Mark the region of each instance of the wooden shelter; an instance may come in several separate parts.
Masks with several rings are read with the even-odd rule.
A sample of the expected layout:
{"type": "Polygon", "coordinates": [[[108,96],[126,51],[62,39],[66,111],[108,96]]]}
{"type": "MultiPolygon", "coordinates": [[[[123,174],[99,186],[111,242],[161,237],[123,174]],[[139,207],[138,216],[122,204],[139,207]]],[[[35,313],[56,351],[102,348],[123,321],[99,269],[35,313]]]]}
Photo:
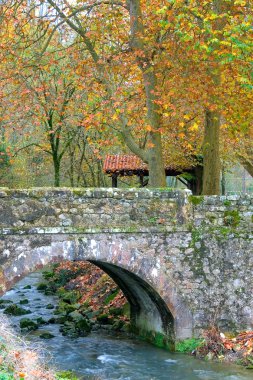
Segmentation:
{"type": "MultiPolygon", "coordinates": [[[[148,165],[141,160],[138,156],[132,155],[107,155],[104,161],[103,170],[108,175],[112,177],[112,187],[117,187],[117,180],[119,176],[131,176],[135,175],[139,177],[141,187],[147,185],[147,181],[144,181],[144,177],[148,177],[149,173],[148,169],[148,165]]],[[[202,179],[203,167],[199,164],[194,166],[188,167],[178,167],[172,163],[170,165],[166,165],[165,170],[166,176],[175,176],[186,186],[191,190],[193,194],[197,195],[201,194],[202,188],[202,179]]]]}

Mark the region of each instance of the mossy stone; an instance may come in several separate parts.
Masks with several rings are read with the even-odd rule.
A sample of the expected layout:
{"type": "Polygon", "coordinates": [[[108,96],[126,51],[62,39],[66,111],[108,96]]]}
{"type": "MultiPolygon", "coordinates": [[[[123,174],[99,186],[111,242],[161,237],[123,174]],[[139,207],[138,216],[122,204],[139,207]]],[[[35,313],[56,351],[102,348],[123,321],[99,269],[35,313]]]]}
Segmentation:
{"type": "Polygon", "coordinates": [[[48,304],[47,306],[46,304],[46,309],[54,309],[54,305],[50,304],[48,304]]]}
{"type": "Polygon", "coordinates": [[[224,221],[225,225],[229,226],[236,227],[239,225],[241,218],[240,214],[239,214],[238,210],[228,210],[224,212],[224,221]]]}
{"type": "Polygon", "coordinates": [[[3,304],[13,303],[14,302],[10,300],[0,299],[0,305],[3,304]]]}
{"type": "Polygon", "coordinates": [[[39,318],[36,318],[36,320],[39,325],[43,325],[49,323],[41,317],[37,317],[39,318]]]}
{"type": "Polygon", "coordinates": [[[22,318],[19,323],[20,324],[20,328],[23,330],[29,331],[33,331],[38,329],[38,324],[32,320],[28,318],[22,318]]]}
{"type": "Polygon", "coordinates": [[[21,299],[19,303],[22,305],[28,304],[29,303],[28,299],[23,299],[22,301],[21,299]]]}
{"type": "Polygon", "coordinates": [[[45,291],[47,288],[48,287],[46,283],[39,283],[37,286],[37,290],[40,291],[45,291]]]}
{"type": "Polygon", "coordinates": [[[51,339],[55,337],[54,335],[48,332],[45,332],[41,334],[38,336],[42,339],[51,339]]]}
{"type": "Polygon", "coordinates": [[[123,315],[123,308],[119,307],[112,307],[109,309],[109,313],[112,315],[116,316],[123,315]]]}
{"type": "Polygon", "coordinates": [[[16,316],[20,316],[22,315],[29,314],[32,312],[28,309],[26,309],[22,308],[15,304],[13,304],[9,306],[4,310],[4,314],[16,316]]]}

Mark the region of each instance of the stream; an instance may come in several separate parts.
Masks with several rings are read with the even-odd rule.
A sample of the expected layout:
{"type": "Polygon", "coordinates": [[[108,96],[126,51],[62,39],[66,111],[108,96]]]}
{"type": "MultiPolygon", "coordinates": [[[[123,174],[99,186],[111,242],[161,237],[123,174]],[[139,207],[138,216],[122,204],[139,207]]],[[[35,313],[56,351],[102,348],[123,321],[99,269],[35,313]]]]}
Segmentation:
{"type": "MultiPolygon", "coordinates": [[[[73,339],[62,335],[59,331],[59,325],[55,324],[42,325],[38,330],[26,334],[26,339],[34,343],[39,344],[45,347],[50,365],[60,370],[72,370],[82,379],[112,380],[116,379],[125,380],[217,380],[245,380],[253,378],[253,371],[227,364],[213,363],[201,361],[187,355],[171,353],[135,339],[124,337],[120,334],[106,332],[102,330],[90,333],[87,337],[73,339]],[[54,335],[53,339],[43,340],[38,336],[43,332],[48,332],[54,335]]],[[[19,320],[25,317],[33,319],[41,317],[47,321],[54,316],[54,310],[44,307],[49,304],[57,305],[58,298],[54,296],[47,296],[35,288],[42,280],[42,274],[38,271],[23,279],[11,290],[4,295],[2,299],[10,300],[19,305],[20,300],[29,299],[29,304],[20,306],[30,309],[32,313],[24,316],[14,317],[9,317],[14,328],[20,333],[19,320]],[[32,287],[29,289],[24,289],[27,285],[32,287]]]]}

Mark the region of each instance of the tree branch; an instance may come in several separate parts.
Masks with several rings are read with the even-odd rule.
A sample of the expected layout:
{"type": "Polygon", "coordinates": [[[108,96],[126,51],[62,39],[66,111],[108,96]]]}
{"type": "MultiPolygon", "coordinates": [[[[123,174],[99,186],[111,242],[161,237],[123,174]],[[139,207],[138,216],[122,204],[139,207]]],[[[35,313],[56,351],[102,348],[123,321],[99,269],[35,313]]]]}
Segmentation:
{"type": "Polygon", "coordinates": [[[28,148],[32,146],[34,146],[38,147],[43,151],[48,154],[52,155],[52,152],[49,151],[39,144],[35,143],[30,143],[32,144],[29,144],[25,146],[18,149],[13,156],[13,157],[17,156],[19,152],[28,148]]]}

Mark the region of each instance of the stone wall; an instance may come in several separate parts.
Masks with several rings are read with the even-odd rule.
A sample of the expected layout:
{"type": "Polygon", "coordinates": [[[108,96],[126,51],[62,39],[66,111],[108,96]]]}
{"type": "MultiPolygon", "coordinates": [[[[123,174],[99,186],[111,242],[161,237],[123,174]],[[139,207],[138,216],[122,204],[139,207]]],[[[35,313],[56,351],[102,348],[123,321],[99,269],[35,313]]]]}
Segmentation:
{"type": "Polygon", "coordinates": [[[56,233],[69,232],[78,233],[92,231],[110,230],[131,232],[152,229],[159,230],[159,225],[168,231],[179,227],[188,221],[190,209],[187,204],[187,192],[173,192],[144,190],[94,189],[50,189],[43,188],[28,190],[18,190],[0,189],[0,228],[3,233],[21,233],[25,231],[29,233],[56,233]]]}
{"type": "Polygon", "coordinates": [[[145,325],[146,329],[172,336],[172,327],[177,339],[198,335],[202,329],[216,323],[224,330],[253,328],[253,196],[204,197],[192,197],[187,191],[175,192],[143,189],[139,190],[99,189],[43,189],[26,190],[0,189],[0,283],[3,292],[24,275],[50,262],[66,259],[75,260],[90,260],[112,275],[128,295],[131,302],[136,325],[140,327],[145,325]]]}

